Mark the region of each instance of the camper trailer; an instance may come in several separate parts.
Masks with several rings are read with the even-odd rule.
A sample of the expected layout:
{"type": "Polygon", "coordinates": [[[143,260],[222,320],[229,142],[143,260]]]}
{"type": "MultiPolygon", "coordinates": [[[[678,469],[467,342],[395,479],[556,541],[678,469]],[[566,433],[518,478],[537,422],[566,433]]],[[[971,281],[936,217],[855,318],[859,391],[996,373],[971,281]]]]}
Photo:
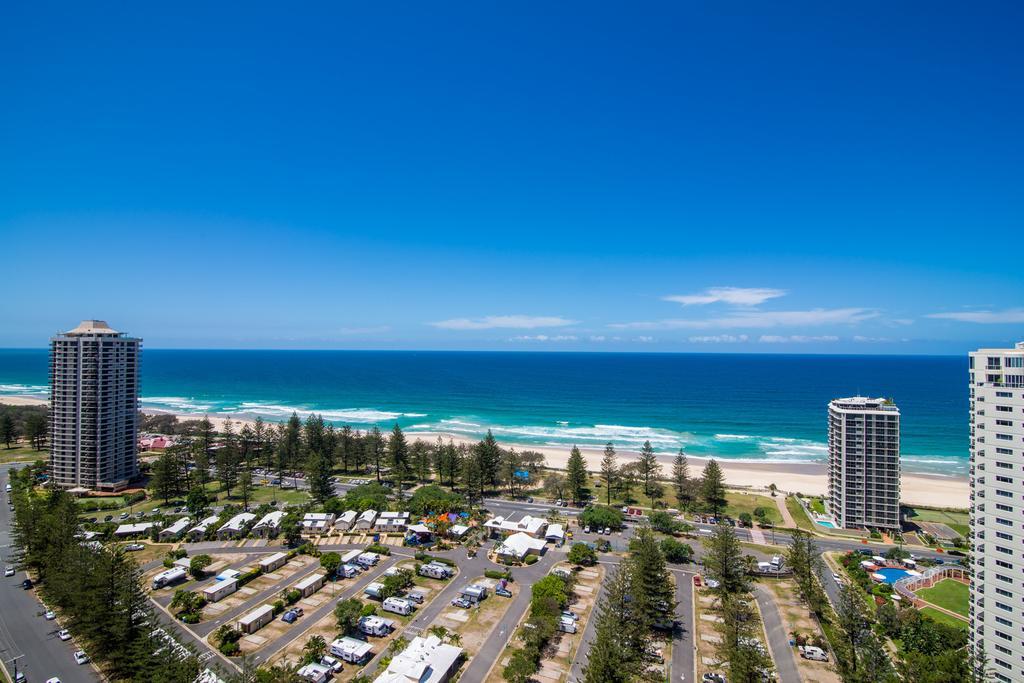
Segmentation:
{"type": "Polygon", "coordinates": [[[378,600],[382,599],[382,592],[384,589],[384,584],[379,582],[373,582],[365,586],[364,593],[367,597],[378,600]]]}
{"type": "Polygon", "coordinates": [[[406,599],[394,597],[389,597],[383,601],[382,610],[404,615],[408,615],[412,613],[414,609],[414,606],[412,602],[406,599]]]}
{"type": "Polygon", "coordinates": [[[346,637],[334,640],[330,646],[330,654],[350,663],[358,664],[369,658],[372,653],[371,645],[365,641],[350,637],[346,637]]]}
{"type": "Polygon", "coordinates": [[[421,575],[436,579],[448,579],[452,574],[453,570],[446,565],[440,563],[432,562],[420,567],[419,572],[421,575]]]}
{"type": "Polygon", "coordinates": [[[152,587],[155,590],[168,586],[183,580],[187,577],[184,569],[177,567],[166,570],[158,574],[153,578],[152,587]]]}
{"type": "Polygon", "coordinates": [[[366,616],[359,619],[359,630],[365,634],[375,636],[387,636],[393,629],[396,623],[392,620],[376,616],[366,616]]]}
{"type": "Polygon", "coordinates": [[[368,568],[375,566],[380,560],[380,555],[372,552],[364,552],[356,557],[356,563],[365,567],[368,568]]]}

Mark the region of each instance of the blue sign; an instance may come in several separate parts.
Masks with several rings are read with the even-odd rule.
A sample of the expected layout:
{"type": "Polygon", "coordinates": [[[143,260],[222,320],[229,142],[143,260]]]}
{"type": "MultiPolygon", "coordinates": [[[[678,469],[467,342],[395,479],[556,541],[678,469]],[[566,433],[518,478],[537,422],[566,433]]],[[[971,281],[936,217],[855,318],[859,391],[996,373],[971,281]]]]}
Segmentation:
{"type": "Polygon", "coordinates": [[[514,472],[514,476],[520,479],[525,479],[523,480],[529,479],[529,472],[525,470],[519,470],[514,472]]]}

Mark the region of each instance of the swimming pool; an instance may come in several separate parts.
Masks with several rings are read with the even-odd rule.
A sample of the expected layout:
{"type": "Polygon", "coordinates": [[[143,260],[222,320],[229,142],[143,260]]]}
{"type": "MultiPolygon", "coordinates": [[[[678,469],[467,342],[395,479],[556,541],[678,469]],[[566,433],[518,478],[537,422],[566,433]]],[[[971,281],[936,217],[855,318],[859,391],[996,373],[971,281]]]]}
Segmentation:
{"type": "Polygon", "coordinates": [[[878,568],[875,573],[882,575],[884,577],[883,581],[889,584],[893,584],[898,580],[910,574],[907,570],[896,568],[878,568]]]}
{"type": "Polygon", "coordinates": [[[817,524],[823,527],[830,528],[836,528],[834,523],[830,521],[818,521],[817,524]]]}

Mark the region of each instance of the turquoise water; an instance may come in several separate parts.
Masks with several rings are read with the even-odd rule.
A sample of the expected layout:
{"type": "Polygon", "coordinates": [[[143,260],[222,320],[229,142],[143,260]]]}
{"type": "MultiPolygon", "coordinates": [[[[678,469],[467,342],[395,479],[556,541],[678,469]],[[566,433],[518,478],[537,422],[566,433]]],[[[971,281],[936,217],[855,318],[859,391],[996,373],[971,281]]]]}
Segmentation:
{"type": "Polygon", "coordinates": [[[896,568],[881,568],[875,571],[884,577],[883,581],[884,583],[893,584],[898,580],[909,575],[909,572],[905,570],[896,568]]]}
{"type": "MultiPolygon", "coordinates": [[[[826,454],[826,404],[834,397],[862,394],[894,397],[902,410],[902,451],[905,470],[965,477],[968,443],[966,357],[670,354],[162,350],[143,349],[141,384],[144,408],[194,414],[213,413],[278,420],[318,412],[328,421],[361,429],[398,423],[406,429],[440,431],[476,438],[490,429],[505,442],[537,445],[599,447],[612,440],[620,450],[636,450],[648,439],[659,453],[673,453],[683,446],[690,455],[765,462],[796,463],[822,461],[826,454]]],[[[0,394],[47,396],[47,350],[6,350],[0,350],[0,394]]]]}
{"type": "Polygon", "coordinates": [[[820,521],[816,523],[822,527],[829,528],[836,528],[834,523],[833,523],[829,521],[820,521]]]}

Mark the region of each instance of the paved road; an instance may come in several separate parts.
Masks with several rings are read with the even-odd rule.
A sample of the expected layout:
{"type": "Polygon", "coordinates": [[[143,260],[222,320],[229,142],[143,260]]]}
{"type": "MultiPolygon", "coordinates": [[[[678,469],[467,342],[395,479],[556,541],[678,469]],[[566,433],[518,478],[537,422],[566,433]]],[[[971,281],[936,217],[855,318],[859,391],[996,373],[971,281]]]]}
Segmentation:
{"type": "MultiPolygon", "coordinates": [[[[15,577],[3,578],[0,584],[0,655],[8,672],[13,675],[14,667],[8,662],[14,657],[21,656],[17,661],[19,671],[25,671],[29,683],[42,682],[55,675],[64,683],[92,683],[101,680],[90,665],[75,665],[72,655],[75,649],[72,641],[62,642],[55,636],[60,627],[55,621],[46,621],[41,615],[43,610],[34,591],[24,591],[19,584],[27,575],[20,571],[15,577]]],[[[11,516],[5,493],[0,508],[0,552],[5,566],[12,563],[7,560],[12,553],[10,532],[11,516]]],[[[0,466],[0,483],[7,484],[7,473],[11,466],[0,466]]]]}
{"type": "Polygon", "coordinates": [[[754,583],[754,595],[761,612],[763,624],[768,640],[768,645],[778,673],[778,681],[801,681],[793,654],[793,649],[789,644],[789,639],[777,608],[769,589],[761,583],[754,583]]]}
{"type": "Polygon", "coordinates": [[[670,680],[674,682],[679,681],[694,681],[695,671],[694,644],[693,582],[692,575],[687,573],[678,572],[674,575],[676,579],[676,589],[675,598],[677,602],[676,617],[679,623],[673,636],[673,645],[670,680]]]}

